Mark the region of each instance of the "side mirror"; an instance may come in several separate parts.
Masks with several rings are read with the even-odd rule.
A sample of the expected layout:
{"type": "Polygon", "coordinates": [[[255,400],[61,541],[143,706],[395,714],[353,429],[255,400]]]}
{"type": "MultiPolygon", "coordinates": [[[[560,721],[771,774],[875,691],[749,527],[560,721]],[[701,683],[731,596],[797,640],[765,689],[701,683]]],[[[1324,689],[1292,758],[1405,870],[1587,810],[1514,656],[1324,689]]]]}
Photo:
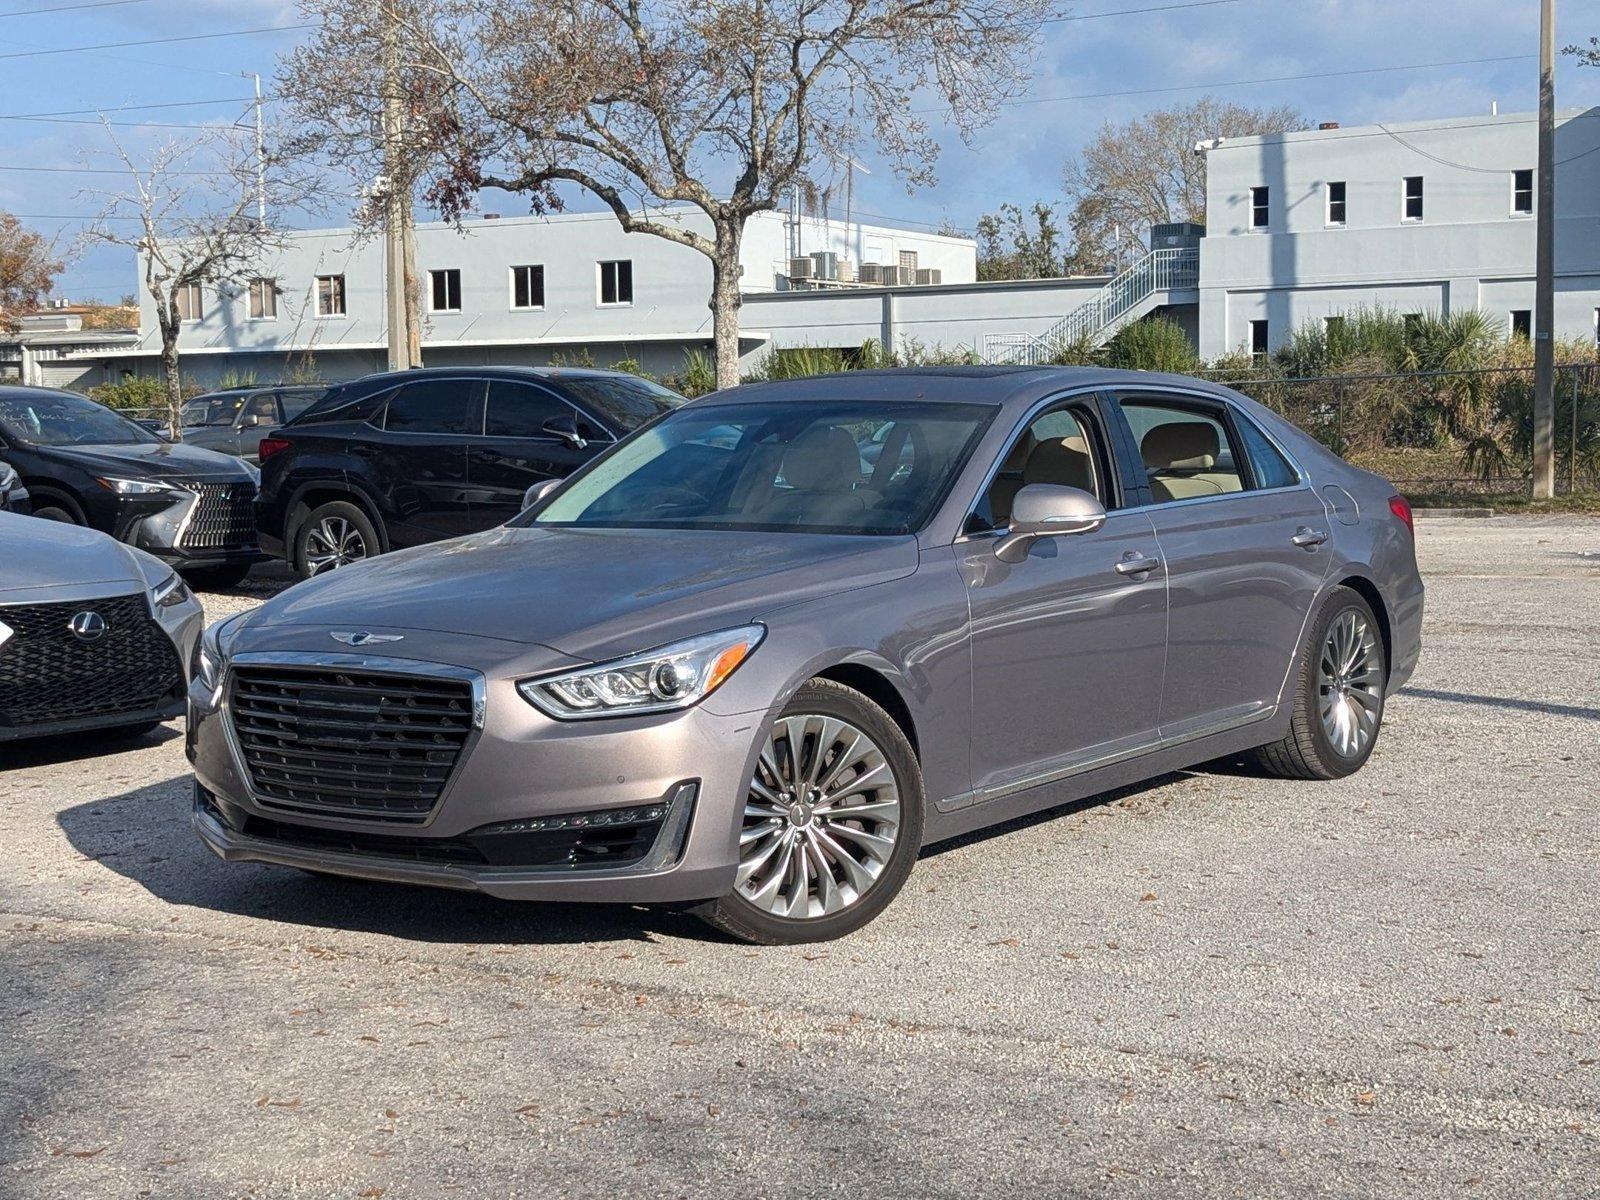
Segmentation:
{"type": "Polygon", "coordinates": [[[553,491],[561,483],[560,479],[552,478],[531,486],[524,493],[522,506],[524,511],[532,507],[541,501],[553,491]]]}
{"type": "Polygon", "coordinates": [[[1032,543],[1042,538],[1093,532],[1103,526],[1107,518],[1106,510],[1096,497],[1078,488],[1051,484],[1032,484],[1019,489],[1013,501],[1009,530],[995,545],[995,554],[1002,562],[1015,563],[1025,559],[1032,543]]]}
{"type": "Polygon", "coordinates": [[[577,449],[584,449],[588,443],[579,430],[575,418],[567,413],[548,418],[542,428],[545,433],[556,437],[577,449]]]}

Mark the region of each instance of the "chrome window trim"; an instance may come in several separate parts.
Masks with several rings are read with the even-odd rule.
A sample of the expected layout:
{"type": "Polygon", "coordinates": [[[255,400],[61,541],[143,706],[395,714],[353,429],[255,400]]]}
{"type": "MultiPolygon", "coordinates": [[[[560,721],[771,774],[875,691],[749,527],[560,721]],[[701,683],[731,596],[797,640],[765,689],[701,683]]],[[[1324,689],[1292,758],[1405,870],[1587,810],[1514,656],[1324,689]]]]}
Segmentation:
{"type": "MultiPolygon", "coordinates": [[[[975,514],[976,505],[987,493],[1003,464],[1007,453],[1020,433],[1048,408],[1076,399],[1097,396],[1106,390],[1104,384],[1092,384],[1068,391],[1056,393],[1038,401],[1018,420],[1004,438],[999,455],[993,460],[980,485],[966,504],[958,526],[958,532],[951,544],[955,546],[974,539],[998,536],[1008,531],[996,528],[969,534],[964,532],[967,521],[975,514]]],[[[1132,510],[1131,505],[1108,511],[1108,515],[1132,510]]],[[[1112,459],[1113,469],[1116,470],[1116,455],[1112,448],[1106,447],[1112,459]]]]}
{"type": "Polygon", "coordinates": [[[291,811],[342,825],[377,826],[387,828],[424,828],[432,824],[447,801],[483,731],[486,720],[487,681],[482,672],[454,665],[370,655],[286,651],[282,652],[244,652],[226,657],[218,673],[217,710],[233,765],[251,803],[265,812],[291,811]],[[338,812],[311,805],[300,805],[258,795],[235,731],[231,706],[231,676],[234,665],[300,668],[342,668],[394,675],[415,675],[469,682],[473,701],[472,728],[433,808],[419,820],[368,814],[341,816],[338,812]]]}

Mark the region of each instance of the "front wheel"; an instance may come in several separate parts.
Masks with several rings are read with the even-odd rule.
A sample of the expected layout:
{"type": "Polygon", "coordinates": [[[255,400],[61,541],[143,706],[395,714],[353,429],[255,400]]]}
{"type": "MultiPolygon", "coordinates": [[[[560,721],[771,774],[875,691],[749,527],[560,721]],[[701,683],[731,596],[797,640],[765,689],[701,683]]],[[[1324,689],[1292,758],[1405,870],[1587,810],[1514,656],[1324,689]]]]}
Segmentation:
{"type": "Polygon", "coordinates": [[[875,918],[894,898],[909,875],[921,846],[924,796],[919,764],[904,733],[885,711],[861,693],[831,680],[813,679],[800,689],[766,735],[744,802],[739,841],[739,864],[733,892],[696,910],[698,916],[743,942],[772,945],[828,940],[852,932],[875,918]]]}
{"type": "Polygon", "coordinates": [[[1254,751],[1255,762],[1270,773],[1287,778],[1329,780],[1347,776],[1360,768],[1371,754],[1382,724],[1387,667],[1380,627],[1367,600],[1351,589],[1339,586],[1329,595],[1313,619],[1294,662],[1291,728],[1283,739],[1254,751]]]}

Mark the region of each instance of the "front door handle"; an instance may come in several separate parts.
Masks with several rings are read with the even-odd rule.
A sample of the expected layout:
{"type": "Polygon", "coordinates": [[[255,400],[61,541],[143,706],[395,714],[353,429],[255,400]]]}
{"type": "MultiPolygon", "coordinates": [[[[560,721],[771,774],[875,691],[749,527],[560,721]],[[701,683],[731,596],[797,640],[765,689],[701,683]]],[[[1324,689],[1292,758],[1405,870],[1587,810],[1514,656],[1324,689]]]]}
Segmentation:
{"type": "Polygon", "coordinates": [[[1301,526],[1290,540],[1296,546],[1309,549],[1324,543],[1328,537],[1326,531],[1313,529],[1307,526],[1301,526]]]}
{"type": "Polygon", "coordinates": [[[1132,576],[1149,572],[1161,566],[1161,560],[1157,558],[1146,557],[1130,551],[1124,558],[1115,565],[1115,570],[1120,574],[1132,576]]]}

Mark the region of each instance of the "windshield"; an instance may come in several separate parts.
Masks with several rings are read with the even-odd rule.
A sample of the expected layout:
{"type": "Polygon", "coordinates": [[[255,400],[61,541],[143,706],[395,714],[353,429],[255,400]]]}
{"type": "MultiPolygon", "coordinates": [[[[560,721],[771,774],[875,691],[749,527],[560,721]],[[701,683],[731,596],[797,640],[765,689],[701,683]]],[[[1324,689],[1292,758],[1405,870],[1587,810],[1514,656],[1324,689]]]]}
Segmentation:
{"type": "Polygon", "coordinates": [[[246,393],[227,395],[202,396],[186,403],[182,410],[182,424],[187,427],[206,426],[230,426],[246,398],[246,393]]]}
{"type": "Polygon", "coordinates": [[[46,446],[89,445],[158,444],[163,440],[153,433],[103,406],[84,397],[62,392],[42,391],[35,394],[0,396],[0,431],[22,442],[46,446]]]}
{"type": "Polygon", "coordinates": [[[562,376],[555,377],[562,389],[575,400],[590,407],[624,433],[628,433],[684,403],[684,397],[656,384],[639,378],[596,376],[562,376]]]}
{"type": "Polygon", "coordinates": [[[658,527],[906,535],[927,522],[995,410],[991,407],[917,402],[819,401],[796,405],[762,403],[714,405],[681,410],[636,435],[577,475],[547,505],[513,524],[616,528],[658,527]]]}

